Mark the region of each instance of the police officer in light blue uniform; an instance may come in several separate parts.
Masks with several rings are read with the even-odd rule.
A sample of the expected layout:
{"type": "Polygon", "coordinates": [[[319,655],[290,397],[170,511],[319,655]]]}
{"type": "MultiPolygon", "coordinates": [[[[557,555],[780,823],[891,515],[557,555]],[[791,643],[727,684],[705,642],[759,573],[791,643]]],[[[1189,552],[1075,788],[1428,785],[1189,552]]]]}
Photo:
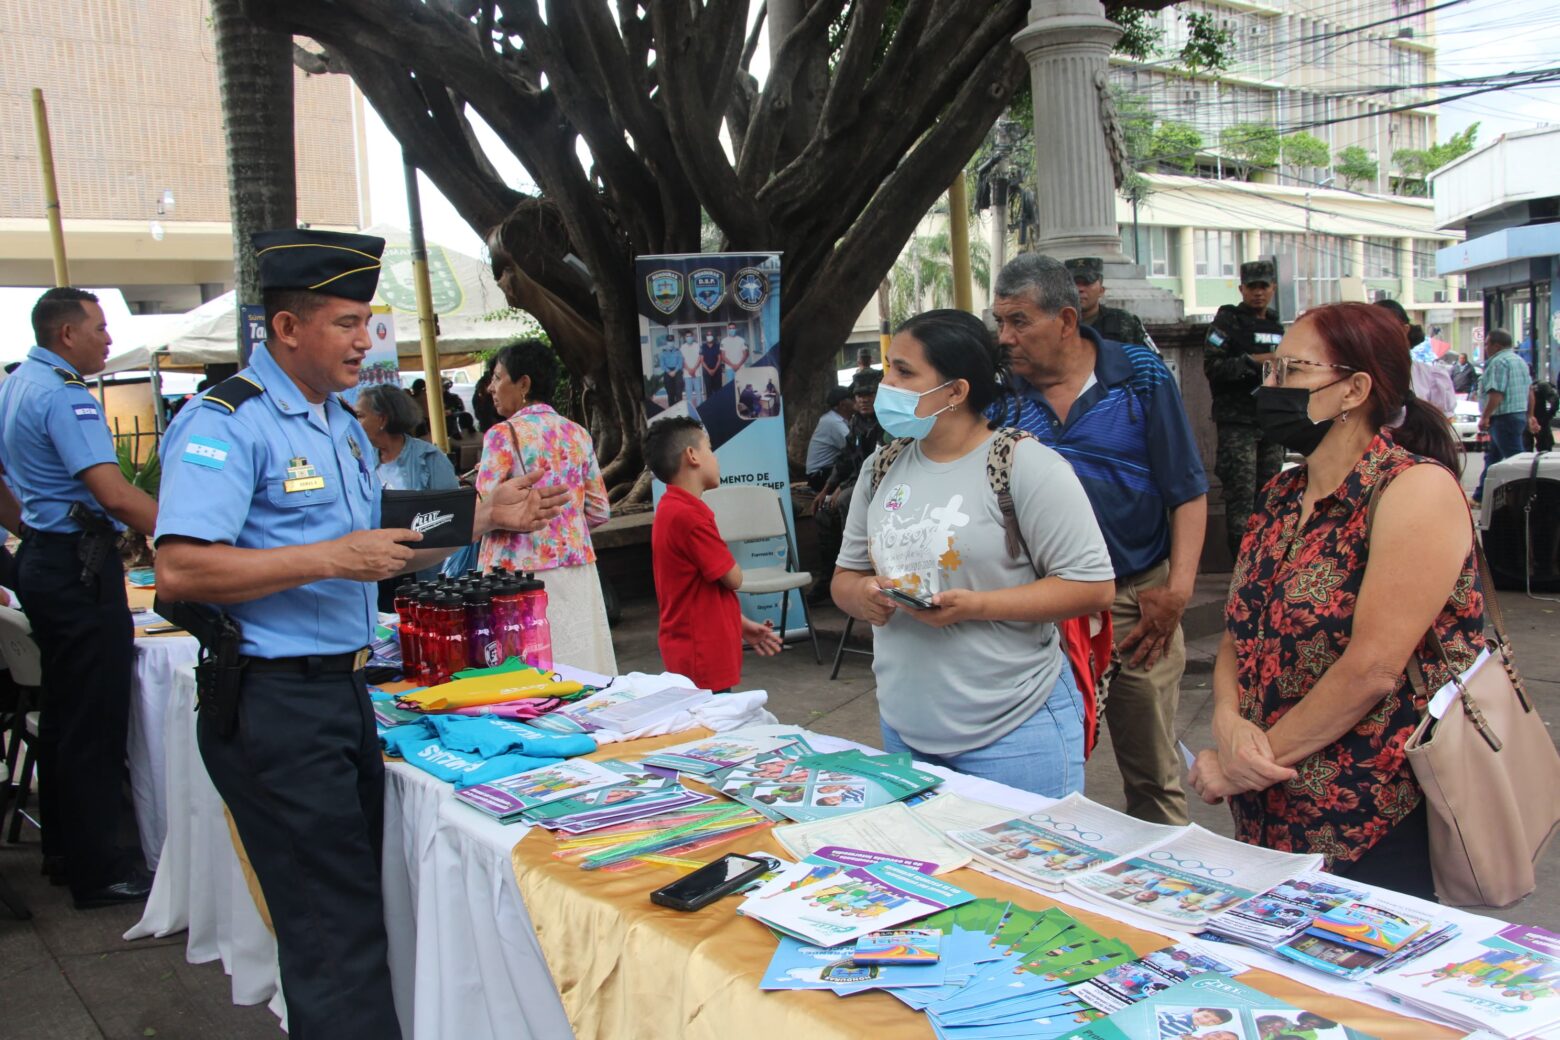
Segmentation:
{"type": "MultiPolygon", "coordinates": [[[[268,337],[246,369],[181,410],[164,439],[156,580],[161,598],[222,604],[241,629],[243,664],[232,714],[201,704],[197,733],[203,761],[232,815],[273,917],[292,1040],[398,1037],[400,1033],[390,987],[379,875],[384,792],[383,767],[363,670],[377,618],[375,581],[434,565],[448,550],[412,550],[420,536],[409,530],[380,530],[380,491],[371,443],[338,393],[353,386],[370,345],[367,326],[384,240],[367,236],[308,230],[283,230],[253,235],[264,292],[268,337]]],[[[477,536],[498,523],[508,529],[534,530],[555,514],[567,490],[540,493],[515,480],[477,506],[477,536]]]]}
{"type": "Polygon", "coordinates": [[[99,406],[82,378],[102,371],[112,341],[97,297],[83,290],[63,286],[43,293],[31,314],[37,345],[0,388],[0,463],[21,504],[17,586],[41,654],[45,696],[40,719],[38,773],[46,873],[70,885],[78,909],[145,899],[151,883],[134,855],[118,845],[133,660],[133,630],[116,543],[118,531],[126,525],[150,536],[156,521],[157,502],[127,482],[118,467],[114,443],[99,406]]]}

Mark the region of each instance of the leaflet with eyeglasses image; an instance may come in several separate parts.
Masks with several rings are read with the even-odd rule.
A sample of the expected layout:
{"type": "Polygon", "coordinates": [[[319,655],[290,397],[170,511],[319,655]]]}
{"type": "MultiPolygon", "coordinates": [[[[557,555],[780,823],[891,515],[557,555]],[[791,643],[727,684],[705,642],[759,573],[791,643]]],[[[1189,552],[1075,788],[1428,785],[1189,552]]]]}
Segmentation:
{"type": "Polygon", "coordinates": [[[1113,860],[1183,832],[1181,827],[1143,822],[1093,802],[1076,792],[1038,812],[1015,817],[975,830],[948,830],[948,837],[982,862],[1020,881],[1059,891],[1067,880],[1104,866],[1113,860]]]}
{"type": "Polygon", "coordinates": [[[1303,872],[1320,868],[1323,859],[1318,855],[1299,855],[1269,850],[1223,838],[1193,824],[1152,847],[1130,853],[1087,874],[1066,880],[1065,889],[1110,907],[1118,913],[1125,911],[1185,929],[1201,928],[1216,915],[1303,872]]]}

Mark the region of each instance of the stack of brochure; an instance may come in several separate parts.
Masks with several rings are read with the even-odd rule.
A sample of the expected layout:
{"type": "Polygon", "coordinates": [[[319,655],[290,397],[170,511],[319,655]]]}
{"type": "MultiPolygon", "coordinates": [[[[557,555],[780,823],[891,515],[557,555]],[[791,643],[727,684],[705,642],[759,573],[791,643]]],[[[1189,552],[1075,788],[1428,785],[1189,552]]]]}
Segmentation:
{"type": "Polygon", "coordinates": [[[524,822],[570,833],[579,833],[654,816],[710,801],[709,797],[684,789],[673,774],[615,760],[598,763],[577,759],[518,773],[456,791],[456,798],[505,823],[524,822]]]}
{"type": "Polygon", "coordinates": [[[713,695],[706,691],[677,688],[667,688],[645,692],[631,687],[604,690],[553,712],[535,721],[535,727],[555,732],[592,733],[607,730],[623,733],[632,733],[646,730],[710,701],[713,695]]]}
{"type": "Polygon", "coordinates": [[[1449,940],[1456,931],[1393,901],[1373,897],[1342,904],[1317,917],[1305,930],[1280,946],[1277,952],[1288,959],[1326,973],[1353,979],[1412,960],[1434,946],[1426,945],[1431,939],[1438,945],[1449,940]]]}
{"type": "Polygon", "coordinates": [[[1529,1037],[1560,1025],[1560,935],[1533,926],[1511,925],[1484,939],[1461,938],[1443,948],[1429,964],[1404,964],[1372,977],[1368,985],[1396,999],[1464,1029],[1484,1030],[1504,1038],[1529,1037]]]}
{"type": "Polygon", "coordinates": [[[778,828],[774,833],[776,840],[796,857],[806,856],[830,845],[885,851],[891,850],[908,857],[937,864],[936,873],[941,874],[970,863],[970,853],[943,836],[951,826],[977,826],[1009,818],[1011,810],[964,798],[952,793],[934,793],[922,800],[910,799],[844,816],[778,828]]]}
{"type": "Polygon", "coordinates": [[[729,733],[687,742],[663,749],[643,758],[643,764],[672,770],[699,778],[706,778],[750,760],[761,754],[774,751],[803,739],[800,733],[757,735],[734,731],[729,733]]]}
{"type": "Polygon", "coordinates": [[[1313,920],[1348,902],[1368,899],[1370,890],[1334,875],[1318,871],[1303,873],[1232,907],[1207,922],[1206,929],[1211,937],[1239,942],[1267,952],[1276,952],[1280,946],[1305,931],[1313,920]]]}
{"type": "Polygon", "coordinates": [[[819,755],[800,735],[790,743],[713,774],[707,782],[722,793],[761,812],[769,818],[808,822],[836,818],[901,801],[940,785],[941,777],[913,768],[910,754],[869,755],[856,749],[819,755]]]}
{"type": "Polygon", "coordinates": [[[1317,1013],[1306,1011],[1218,974],[1209,973],[1192,977],[1110,1014],[1107,1018],[1064,1032],[1062,1040],[1215,1040],[1247,1040],[1251,1038],[1303,1038],[1307,1040],[1372,1040],[1366,1034],[1317,1013]]]}

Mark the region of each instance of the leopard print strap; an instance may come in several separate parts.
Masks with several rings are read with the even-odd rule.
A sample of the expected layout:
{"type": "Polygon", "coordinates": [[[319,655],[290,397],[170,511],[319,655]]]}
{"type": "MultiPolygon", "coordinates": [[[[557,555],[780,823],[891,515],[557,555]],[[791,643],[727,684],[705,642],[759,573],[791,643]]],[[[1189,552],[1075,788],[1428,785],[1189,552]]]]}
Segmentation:
{"type": "Polygon", "coordinates": [[[1014,558],[1024,557],[1030,558],[1019,523],[1011,493],[1012,464],[1017,444],[1022,440],[1035,438],[1029,432],[1011,427],[1005,427],[998,430],[989,446],[986,466],[988,481],[996,497],[1003,519],[1006,547],[1009,555],[1014,558]]]}
{"type": "Polygon", "coordinates": [[[899,438],[890,441],[875,454],[870,476],[869,498],[875,494],[883,478],[902,452],[914,442],[911,438],[899,438]]]}

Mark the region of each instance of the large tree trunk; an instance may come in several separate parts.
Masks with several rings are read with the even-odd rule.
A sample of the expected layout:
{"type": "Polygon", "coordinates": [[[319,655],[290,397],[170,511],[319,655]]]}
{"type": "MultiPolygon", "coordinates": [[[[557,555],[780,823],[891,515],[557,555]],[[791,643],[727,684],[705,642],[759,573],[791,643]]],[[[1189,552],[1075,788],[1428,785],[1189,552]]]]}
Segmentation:
{"type": "MultiPolygon", "coordinates": [[[[294,88],[291,36],[258,27],[242,12],[240,0],[211,0],[226,148],[237,296],[239,304],[261,303],[258,264],[249,240],[252,232],[296,226],[296,188],[294,130],[294,88]]],[[[242,319],[237,317],[240,366],[247,363],[242,319]]]]}

